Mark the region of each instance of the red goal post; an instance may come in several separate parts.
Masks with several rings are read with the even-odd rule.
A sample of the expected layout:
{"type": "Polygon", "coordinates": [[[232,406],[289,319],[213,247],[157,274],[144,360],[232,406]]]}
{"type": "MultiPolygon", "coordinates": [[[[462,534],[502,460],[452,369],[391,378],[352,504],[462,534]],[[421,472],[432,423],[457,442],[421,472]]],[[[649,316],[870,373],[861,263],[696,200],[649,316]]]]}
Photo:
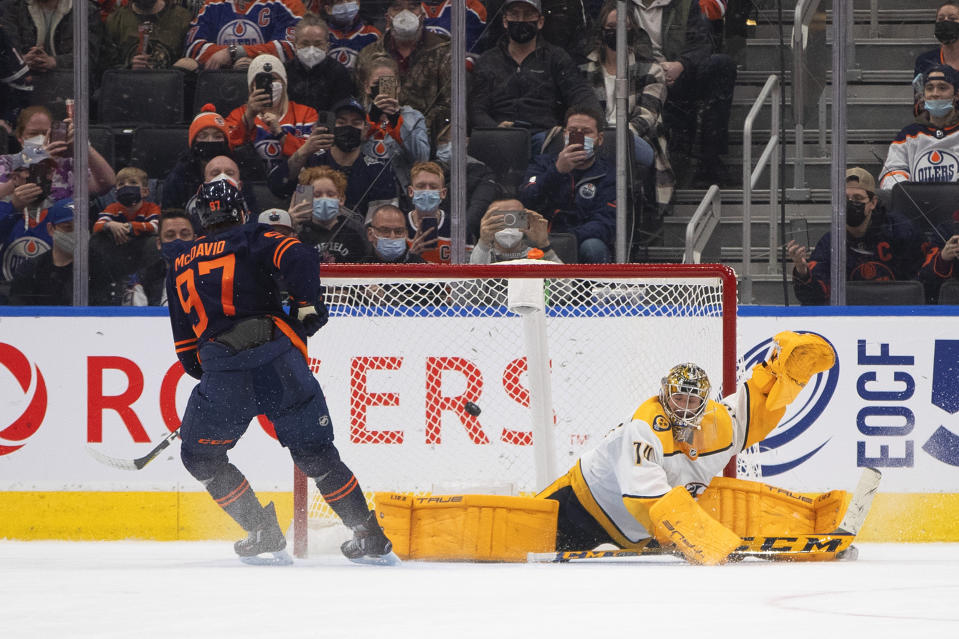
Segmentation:
{"type": "MultiPolygon", "coordinates": [[[[737,381],[736,328],[736,278],[729,266],[704,264],[564,265],[536,262],[475,266],[453,265],[323,265],[320,270],[331,320],[309,343],[310,365],[324,390],[336,434],[335,444],[366,492],[395,491],[422,494],[445,492],[493,492],[533,495],[573,464],[584,449],[632,414],[638,404],[658,391],[660,378],[676,363],[692,360],[707,369],[717,397],[733,392],[737,381]]],[[[337,523],[310,480],[297,471],[294,480],[294,554],[307,555],[311,528],[324,529],[337,523]]]]}

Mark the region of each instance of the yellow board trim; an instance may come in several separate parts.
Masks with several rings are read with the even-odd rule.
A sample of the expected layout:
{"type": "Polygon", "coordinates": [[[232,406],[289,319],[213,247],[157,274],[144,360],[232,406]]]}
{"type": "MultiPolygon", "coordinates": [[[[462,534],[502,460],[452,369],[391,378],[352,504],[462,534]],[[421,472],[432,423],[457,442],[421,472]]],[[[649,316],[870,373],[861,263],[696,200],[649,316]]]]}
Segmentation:
{"type": "MultiPolygon", "coordinates": [[[[213,501],[206,492],[58,492],[13,491],[0,493],[0,539],[37,540],[118,540],[126,539],[175,540],[234,540],[243,536],[242,530],[213,501]]],[[[959,542],[959,493],[880,493],[876,497],[863,529],[857,539],[862,542],[959,542]]],[[[275,502],[281,527],[286,530],[292,518],[292,494],[285,492],[259,492],[261,503],[275,502]]]]}

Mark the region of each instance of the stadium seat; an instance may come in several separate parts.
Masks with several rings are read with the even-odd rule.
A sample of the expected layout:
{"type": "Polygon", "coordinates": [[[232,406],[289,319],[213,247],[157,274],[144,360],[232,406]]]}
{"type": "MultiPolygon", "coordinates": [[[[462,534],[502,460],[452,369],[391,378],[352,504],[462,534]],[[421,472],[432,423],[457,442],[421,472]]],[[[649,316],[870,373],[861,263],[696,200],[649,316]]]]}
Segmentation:
{"type": "Polygon", "coordinates": [[[125,125],[162,125],[179,124],[183,122],[184,83],[183,72],[173,69],[149,71],[139,71],[120,69],[110,69],[103,73],[99,109],[99,123],[116,126],[125,125]]]}
{"type": "Polygon", "coordinates": [[[130,164],[134,166],[141,168],[152,178],[162,179],[175,166],[177,158],[188,148],[188,126],[168,126],[164,127],[142,126],[134,130],[130,164]]]}
{"type": "Polygon", "coordinates": [[[32,74],[33,89],[29,98],[29,105],[41,105],[47,107],[55,119],[66,119],[66,113],[65,100],[74,96],[74,76],[73,69],[67,70],[56,70],[45,73],[32,74]]]}
{"type": "Polygon", "coordinates": [[[941,287],[939,293],[939,304],[946,305],[959,305],[959,280],[955,279],[949,279],[944,282],[941,287]]]}
{"type": "Polygon", "coordinates": [[[110,166],[116,168],[116,159],[114,133],[110,127],[97,125],[89,125],[89,140],[94,149],[110,164],[110,166]]]}
{"type": "Polygon", "coordinates": [[[575,235],[571,233],[549,233],[549,242],[559,258],[564,264],[573,264],[578,263],[578,242],[575,235]]]}
{"type": "Polygon", "coordinates": [[[920,282],[914,280],[910,281],[882,281],[846,282],[846,305],[874,306],[885,305],[900,306],[921,305],[925,303],[924,289],[920,282]]]}
{"type": "Polygon", "coordinates": [[[199,113],[204,104],[211,103],[216,107],[217,113],[225,117],[234,109],[247,101],[249,91],[246,83],[247,71],[201,71],[197,77],[193,103],[193,111],[191,116],[199,113]]]}
{"type": "Polygon", "coordinates": [[[469,141],[468,154],[486,164],[495,174],[498,182],[508,193],[515,194],[522,182],[530,162],[530,135],[527,129],[501,128],[477,128],[472,131],[469,141]]]}

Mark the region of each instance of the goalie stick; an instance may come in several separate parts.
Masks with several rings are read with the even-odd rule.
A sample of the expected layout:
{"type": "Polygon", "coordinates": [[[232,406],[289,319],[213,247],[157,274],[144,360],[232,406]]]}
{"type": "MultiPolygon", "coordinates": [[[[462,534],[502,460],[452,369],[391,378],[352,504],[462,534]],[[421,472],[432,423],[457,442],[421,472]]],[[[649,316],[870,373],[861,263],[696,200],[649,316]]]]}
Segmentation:
{"type": "Polygon", "coordinates": [[[141,457],[134,459],[124,459],[108,456],[89,446],[85,450],[95,459],[103,464],[124,470],[136,471],[141,469],[151,462],[179,436],[180,429],[177,428],[162,439],[158,445],[147,454],[141,457]]]}
{"type": "MultiPolygon", "coordinates": [[[[881,475],[878,470],[866,466],[863,471],[845,514],[837,530],[832,533],[783,536],[768,536],[744,537],[741,544],[729,557],[733,561],[747,557],[788,559],[792,557],[824,552],[836,553],[837,559],[855,560],[858,554],[852,543],[863,525],[878,487],[881,475]]],[[[544,553],[528,553],[527,561],[533,563],[565,563],[573,561],[618,558],[632,558],[648,556],[683,556],[677,549],[665,548],[654,543],[638,549],[567,551],[544,553]]]]}

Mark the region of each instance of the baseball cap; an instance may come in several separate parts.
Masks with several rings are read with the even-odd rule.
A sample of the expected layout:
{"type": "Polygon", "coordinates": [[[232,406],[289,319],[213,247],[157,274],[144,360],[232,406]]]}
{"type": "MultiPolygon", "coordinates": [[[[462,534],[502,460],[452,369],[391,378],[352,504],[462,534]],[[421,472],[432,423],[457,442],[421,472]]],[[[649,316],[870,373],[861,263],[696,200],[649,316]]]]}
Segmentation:
{"type": "Polygon", "coordinates": [[[335,115],[341,111],[346,110],[351,110],[365,116],[367,110],[354,98],[351,97],[340,100],[329,110],[335,115]]]}
{"type": "Polygon", "coordinates": [[[74,205],[72,197],[56,201],[47,211],[45,221],[51,224],[56,225],[65,222],[74,220],[74,205]]]}
{"type": "Polygon", "coordinates": [[[959,72],[947,65],[935,65],[928,70],[923,76],[923,83],[924,85],[932,79],[941,79],[952,85],[954,89],[959,89],[959,72]]]}
{"type": "Polygon", "coordinates": [[[504,6],[504,10],[512,4],[521,3],[527,4],[533,7],[542,15],[541,0],[508,0],[504,6]]]}
{"type": "Polygon", "coordinates": [[[846,179],[847,183],[851,180],[856,180],[861,188],[870,193],[876,194],[876,185],[873,176],[867,171],[859,166],[847,169],[846,174],[846,179]]]}
{"type": "Polygon", "coordinates": [[[258,223],[273,225],[280,225],[292,228],[293,226],[291,218],[288,212],[282,209],[276,208],[271,208],[260,213],[258,217],[258,223]]]}
{"type": "Polygon", "coordinates": [[[207,103],[202,107],[200,112],[194,118],[188,130],[188,146],[192,146],[194,139],[201,130],[208,128],[214,128],[221,131],[229,144],[229,136],[227,126],[223,117],[216,112],[216,107],[211,103],[207,103]]]}
{"type": "Polygon", "coordinates": [[[287,82],[287,76],[285,68],[282,61],[275,56],[268,54],[261,54],[253,58],[248,68],[247,77],[247,85],[252,84],[254,77],[259,73],[265,72],[268,73],[276,73],[281,77],[284,82],[287,82]]]}

